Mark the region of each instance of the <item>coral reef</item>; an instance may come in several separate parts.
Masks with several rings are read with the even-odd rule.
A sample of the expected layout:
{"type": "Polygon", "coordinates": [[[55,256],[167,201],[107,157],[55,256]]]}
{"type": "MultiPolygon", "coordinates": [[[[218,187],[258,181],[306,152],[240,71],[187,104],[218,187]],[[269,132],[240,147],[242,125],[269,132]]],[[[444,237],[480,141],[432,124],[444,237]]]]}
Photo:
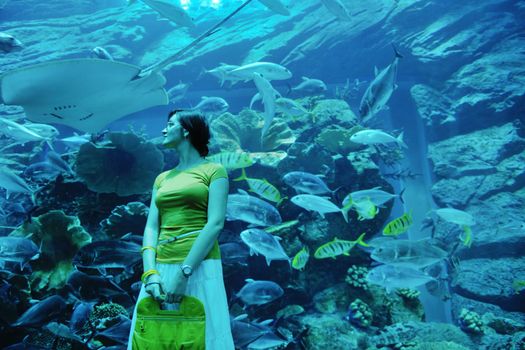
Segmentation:
{"type": "Polygon", "coordinates": [[[350,325],[350,323],[342,319],[338,315],[324,314],[308,314],[301,318],[301,323],[310,329],[304,338],[304,343],[307,349],[312,350],[322,350],[326,349],[341,350],[360,350],[365,348],[366,340],[366,334],[360,332],[350,325]]]}
{"type": "Polygon", "coordinates": [[[329,128],[323,130],[319,133],[315,139],[315,142],[326,148],[326,149],[335,154],[347,155],[350,151],[356,151],[362,148],[362,145],[354,143],[350,141],[350,137],[356,132],[363,129],[363,127],[355,126],[348,130],[348,129],[336,125],[329,128]]]}
{"type": "Polygon", "coordinates": [[[483,333],[484,326],[482,321],[480,315],[475,312],[466,309],[462,309],[460,313],[458,321],[461,329],[468,333],[479,334],[483,333]]]}
{"type": "Polygon", "coordinates": [[[347,275],[344,280],[351,286],[359,289],[368,290],[368,283],[366,280],[366,276],[368,272],[367,268],[363,266],[352,265],[347,271],[347,275]]]}
{"type": "Polygon", "coordinates": [[[143,233],[143,230],[146,223],[149,208],[141,202],[131,202],[125,205],[120,205],[114,208],[109,217],[100,222],[100,228],[108,238],[113,239],[119,238],[128,233],[136,234],[139,235],[143,233]]]}
{"type": "Polygon", "coordinates": [[[365,328],[370,326],[373,318],[373,314],[372,310],[366,303],[359,299],[355,299],[350,305],[348,311],[347,320],[353,324],[359,327],[365,328]]]}
{"type": "Polygon", "coordinates": [[[30,278],[33,292],[45,294],[45,291],[62,287],[65,283],[69,275],[73,270],[71,263],[73,257],[81,247],[91,242],[92,238],[85,230],[76,216],[69,216],[60,210],[54,210],[40,216],[33,218],[31,222],[27,222],[11,233],[11,236],[22,237],[30,237],[37,245],[41,246],[41,253],[39,259],[31,263],[34,271],[30,278]]]}
{"type": "Polygon", "coordinates": [[[111,303],[105,303],[95,306],[89,317],[89,324],[93,325],[94,328],[97,329],[107,328],[115,324],[120,320],[119,316],[122,315],[126,317],[129,317],[128,313],[125,308],[118,304],[110,302],[111,303]]]}
{"type": "Polygon", "coordinates": [[[162,171],[164,164],[162,154],[155,145],[130,132],[111,132],[106,137],[110,140],[96,144],[88,143],[83,144],[79,149],[75,163],[75,170],[77,174],[86,184],[91,191],[102,193],[115,193],[122,197],[137,194],[148,193],[155,178],[162,171]]]}
{"type": "Polygon", "coordinates": [[[264,124],[263,117],[253,110],[244,109],[237,116],[230,113],[225,113],[216,118],[212,121],[211,126],[214,131],[213,145],[218,147],[221,151],[232,151],[265,152],[276,150],[282,146],[292,144],[296,139],[292,131],[284,120],[278,117],[274,118],[270,127],[261,143],[261,131],[264,124]]]}
{"type": "Polygon", "coordinates": [[[420,292],[416,290],[407,288],[401,288],[396,290],[396,293],[404,299],[404,300],[409,301],[417,300],[420,294],[420,292]]]}

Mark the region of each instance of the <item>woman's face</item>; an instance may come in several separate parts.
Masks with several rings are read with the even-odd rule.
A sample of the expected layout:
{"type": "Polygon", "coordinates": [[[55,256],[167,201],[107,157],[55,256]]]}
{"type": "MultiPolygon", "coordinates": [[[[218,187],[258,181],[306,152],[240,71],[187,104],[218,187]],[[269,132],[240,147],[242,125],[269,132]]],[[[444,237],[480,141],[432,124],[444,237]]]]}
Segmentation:
{"type": "Polygon", "coordinates": [[[167,147],[176,147],[184,139],[184,135],[183,128],[178,120],[176,113],[175,115],[171,117],[167,124],[166,128],[162,130],[164,137],[163,145],[167,147]]]}

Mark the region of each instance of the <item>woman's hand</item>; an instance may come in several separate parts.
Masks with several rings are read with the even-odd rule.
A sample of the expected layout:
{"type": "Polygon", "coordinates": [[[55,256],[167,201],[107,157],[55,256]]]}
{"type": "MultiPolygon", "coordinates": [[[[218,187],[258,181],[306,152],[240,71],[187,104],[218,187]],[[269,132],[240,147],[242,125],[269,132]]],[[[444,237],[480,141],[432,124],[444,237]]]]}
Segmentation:
{"type": "Polygon", "coordinates": [[[160,303],[164,301],[165,295],[164,297],[165,291],[165,290],[160,277],[157,273],[153,275],[149,276],[146,281],[145,289],[147,293],[151,295],[156,301],[160,303]]]}
{"type": "Polygon", "coordinates": [[[166,281],[165,289],[166,297],[165,302],[170,303],[180,303],[182,300],[182,298],[185,294],[188,280],[182,273],[178,268],[174,277],[168,281],[166,281]]]}

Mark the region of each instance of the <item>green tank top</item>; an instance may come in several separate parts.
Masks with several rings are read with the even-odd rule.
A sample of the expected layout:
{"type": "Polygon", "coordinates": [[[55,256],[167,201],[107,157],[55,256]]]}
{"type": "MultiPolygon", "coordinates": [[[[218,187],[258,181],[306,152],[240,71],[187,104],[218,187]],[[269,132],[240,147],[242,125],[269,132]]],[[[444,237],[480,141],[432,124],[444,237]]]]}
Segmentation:
{"type": "MultiPolygon", "coordinates": [[[[219,178],[229,178],[225,169],[221,164],[206,162],[191,168],[180,171],[175,169],[164,172],[157,176],[154,185],[157,191],[155,201],[157,207],[159,211],[159,232],[156,261],[163,263],[183,263],[199,233],[192,234],[170,243],[161,244],[160,242],[183,234],[201,230],[207,222],[208,196],[210,183],[219,178]]],[[[214,245],[205,259],[221,259],[220,251],[216,240],[214,245]]]]}

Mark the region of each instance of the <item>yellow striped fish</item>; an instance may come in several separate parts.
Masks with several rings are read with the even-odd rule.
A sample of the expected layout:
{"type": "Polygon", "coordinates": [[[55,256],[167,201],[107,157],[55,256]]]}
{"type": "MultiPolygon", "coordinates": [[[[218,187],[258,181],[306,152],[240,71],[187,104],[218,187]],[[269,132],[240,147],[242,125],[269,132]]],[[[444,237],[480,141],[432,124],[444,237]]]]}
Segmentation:
{"type": "Polygon", "coordinates": [[[231,170],[236,169],[248,167],[254,164],[254,161],[248,152],[222,152],[207,157],[207,159],[213,162],[222,164],[227,170],[231,170]]]}
{"type": "Polygon", "coordinates": [[[270,201],[275,202],[278,206],[286,197],[281,199],[281,195],[278,189],[271,184],[265,179],[248,178],[243,167],[241,176],[232,181],[239,181],[246,180],[250,188],[250,191],[255,193],[261,197],[270,201]]]}
{"type": "Polygon", "coordinates": [[[295,269],[299,270],[303,270],[305,266],[309,259],[309,252],[308,247],[303,247],[294,257],[292,260],[292,267],[295,269]]]}
{"type": "Polygon", "coordinates": [[[340,255],[349,255],[350,250],[357,244],[362,245],[360,246],[368,247],[369,245],[363,241],[363,239],[366,233],[362,233],[355,241],[344,240],[340,240],[334,237],[334,240],[324,244],[317,248],[314,254],[315,259],[334,258],[340,255]]]}
{"type": "Polygon", "coordinates": [[[383,234],[387,236],[397,236],[407,231],[413,222],[411,212],[407,213],[404,213],[402,216],[395,219],[388,223],[383,230],[383,234]]]}

